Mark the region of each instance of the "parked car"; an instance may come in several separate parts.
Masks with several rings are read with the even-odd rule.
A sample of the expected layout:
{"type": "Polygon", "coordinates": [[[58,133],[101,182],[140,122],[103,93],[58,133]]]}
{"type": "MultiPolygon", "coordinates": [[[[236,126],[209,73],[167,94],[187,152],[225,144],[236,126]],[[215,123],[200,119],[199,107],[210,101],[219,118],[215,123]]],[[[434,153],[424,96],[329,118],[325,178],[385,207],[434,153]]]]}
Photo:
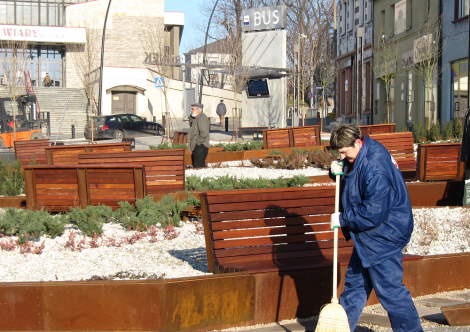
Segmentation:
{"type": "MultiPolygon", "coordinates": [[[[99,139],[121,139],[125,137],[148,136],[153,135],[162,136],[164,133],[164,129],[161,124],[147,121],[146,119],[133,114],[115,114],[111,115],[105,115],[93,117],[94,138],[99,139]]],[[[85,127],[84,135],[86,139],[92,136],[87,124],[85,127]]]]}

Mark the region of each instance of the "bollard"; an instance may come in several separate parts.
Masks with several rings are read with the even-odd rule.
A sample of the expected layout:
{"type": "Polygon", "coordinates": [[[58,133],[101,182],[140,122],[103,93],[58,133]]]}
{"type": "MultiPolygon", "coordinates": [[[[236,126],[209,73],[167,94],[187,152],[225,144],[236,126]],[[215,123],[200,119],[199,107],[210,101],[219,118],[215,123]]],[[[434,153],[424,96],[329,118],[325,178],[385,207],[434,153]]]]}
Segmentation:
{"type": "Polygon", "coordinates": [[[75,139],[75,125],[73,124],[71,125],[72,139],[75,139]]]}
{"type": "Polygon", "coordinates": [[[225,117],[225,132],[228,132],[229,122],[229,121],[228,117],[225,117]]]}

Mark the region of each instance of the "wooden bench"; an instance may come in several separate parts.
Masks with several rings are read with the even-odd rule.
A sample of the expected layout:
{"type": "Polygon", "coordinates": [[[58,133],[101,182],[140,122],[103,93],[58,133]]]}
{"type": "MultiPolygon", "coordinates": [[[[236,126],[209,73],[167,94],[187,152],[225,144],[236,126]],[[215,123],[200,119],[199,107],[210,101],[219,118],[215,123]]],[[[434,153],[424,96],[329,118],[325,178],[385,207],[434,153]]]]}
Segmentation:
{"type": "Polygon", "coordinates": [[[134,204],[137,199],[144,197],[145,185],[145,172],[144,167],[122,166],[90,166],[86,165],[78,166],[44,166],[24,165],[24,170],[26,201],[27,208],[33,210],[45,209],[51,212],[60,212],[69,211],[70,207],[80,207],[84,208],[89,205],[105,204],[115,209],[119,207],[117,203],[121,201],[128,201],[134,204]]]}
{"type": "Polygon", "coordinates": [[[106,153],[95,153],[97,152],[82,154],[78,155],[78,164],[83,165],[99,165],[118,166],[122,165],[133,166],[145,166],[146,180],[146,194],[152,194],[164,192],[169,192],[185,190],[185,168],[184,163],[185,149],[172,149],[170,150],[165,149],[161,150],[155,150],[133,151],[106,153]]]}
{"type": "MultiPolygon", "coordinates": [[[[333,243],[333,233],[330,228],[330,214],[334,212],[335,187],[330,186],[322,187],[267,189],[205,192],[200,195],[209,271],[216,273],[222,273],[242,271],[259,272],[282,271],[296,269],[307,269],[332,265],[333,243]]],[[[346,241],[340,230],[339,235],[339,263],[348,264],[353,247],[352,241],[346,241]]]]}
{"type": "Polygon", "coordinates": [[[275,129],[271,129],[263,130],[263,148],[267,149],[289,147],[294,147],[314,145],[321,145],[320,126],[316,125],[314,126],[295,127],[287,128],[275,129]]]}
{"type": "Polygon", "coordinates": [[[379,142],[384,145],[391,154],[398,164],[401,171],[404,172],[416,172],[417,168],[417,161],[415,157],[414,148],[414,140],[412,132],[395,132],[397,133],[379,134],[369,135],[369,137],[379,142]]]}
{"type": "Polygon", "coordinates": [[[395,127],[396,127],[394,123],[390,124],[385,124],[371,125],[359,126],[360,129],[367,135],[375,134],[388,133],[394,133],[395,131],[395,127]]]}
{"type": "Polygon", "coordinates": [[[188,132],[174,132],[174,136],[173,141],[174,144],[187,144],[188,142],[188,132]]]}
{"type": "Polygon", "coordinates": [[[437,144],[418,144],[418,174],[417,178],[422,182],[431,181],[443,181],[447,180],[462,181],[464,178],[465,162],[460,162],[461,147],[461,143],[441,143],[437,144]]]}
{"type": "Polygon", "coordinates": [[[123,151],[131,151],[131,143],[127,142],[122,143],[94,144],[73,145],[61,146],[57,146],[49,147],[45,149],[46,155],[46,159],[47,165],[76,165],[78,162],[78,155],[88,152],[94,152],[101,153],[123,151]]]}
{"type": "Polygon", "coordinates": [[[27,165],[31,162],[35,162],[37,164],[46,164],[46,156],[45,149],[49,147],[50,145],[49,139],[37,139],[33,140],[16,141],[14,142],[15,154],[15,158],[20,161],[21,161],[23,165],[27,165]]]}

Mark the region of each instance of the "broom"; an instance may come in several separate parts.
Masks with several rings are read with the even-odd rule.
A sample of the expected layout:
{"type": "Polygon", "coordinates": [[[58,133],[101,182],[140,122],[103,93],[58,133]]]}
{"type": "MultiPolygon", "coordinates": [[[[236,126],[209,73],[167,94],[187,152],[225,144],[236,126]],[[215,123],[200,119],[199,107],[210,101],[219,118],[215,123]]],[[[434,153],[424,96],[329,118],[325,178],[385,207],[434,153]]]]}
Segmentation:
{"type": "MultiPolygon", "coordinates": [[[[337,265],[338,243],[338,228],[334,228],[334,240],[333,275],[333,294],[331,302],[323,307],[320,313],[318,322],[316,327],[315,332],[350,332],[347,314],[343,308],[339,303],[337,296],[337,265]]],[[[340,178],[340,175],[336,175],[335,211],[339,213],[340,178]]]]}

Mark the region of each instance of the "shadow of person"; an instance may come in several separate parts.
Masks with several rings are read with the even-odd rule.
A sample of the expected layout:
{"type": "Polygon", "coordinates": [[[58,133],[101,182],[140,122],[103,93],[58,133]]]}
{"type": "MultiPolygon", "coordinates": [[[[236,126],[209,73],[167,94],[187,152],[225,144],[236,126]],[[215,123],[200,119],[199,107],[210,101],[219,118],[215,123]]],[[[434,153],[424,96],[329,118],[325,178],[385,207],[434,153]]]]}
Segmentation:
{"type": "MultiPolygon", "coordinates": [[[[330,228],[330,214],[334,212],[334,191],[330,191],[329,196],[319,198],[315,195],[325,196],[326,191],[320,191],[305,192],[305,194],[314,196],[298,200],[298,204],[289,204],[293,207],[284,208],[276,205],[269,206],[265,213],[264,220],[266,226],[270,228],[271,246],[273,270],[277,271],[278,281],[276,312],[276,322],[295,317],[300,320],[319,315],[322,306],[331,302],[333,283],[333,232],[330,228]]],[[[352,241],[346,242],[344,236],[340,230],[339,237],[338,263],[347,264],[353,248],[352,241]]],[[[312,329],[311,322],[306,322],[306,329],[312,329]]],[[[341,283],[340,272],[338,272],[338,284],[341,283]]]]}

